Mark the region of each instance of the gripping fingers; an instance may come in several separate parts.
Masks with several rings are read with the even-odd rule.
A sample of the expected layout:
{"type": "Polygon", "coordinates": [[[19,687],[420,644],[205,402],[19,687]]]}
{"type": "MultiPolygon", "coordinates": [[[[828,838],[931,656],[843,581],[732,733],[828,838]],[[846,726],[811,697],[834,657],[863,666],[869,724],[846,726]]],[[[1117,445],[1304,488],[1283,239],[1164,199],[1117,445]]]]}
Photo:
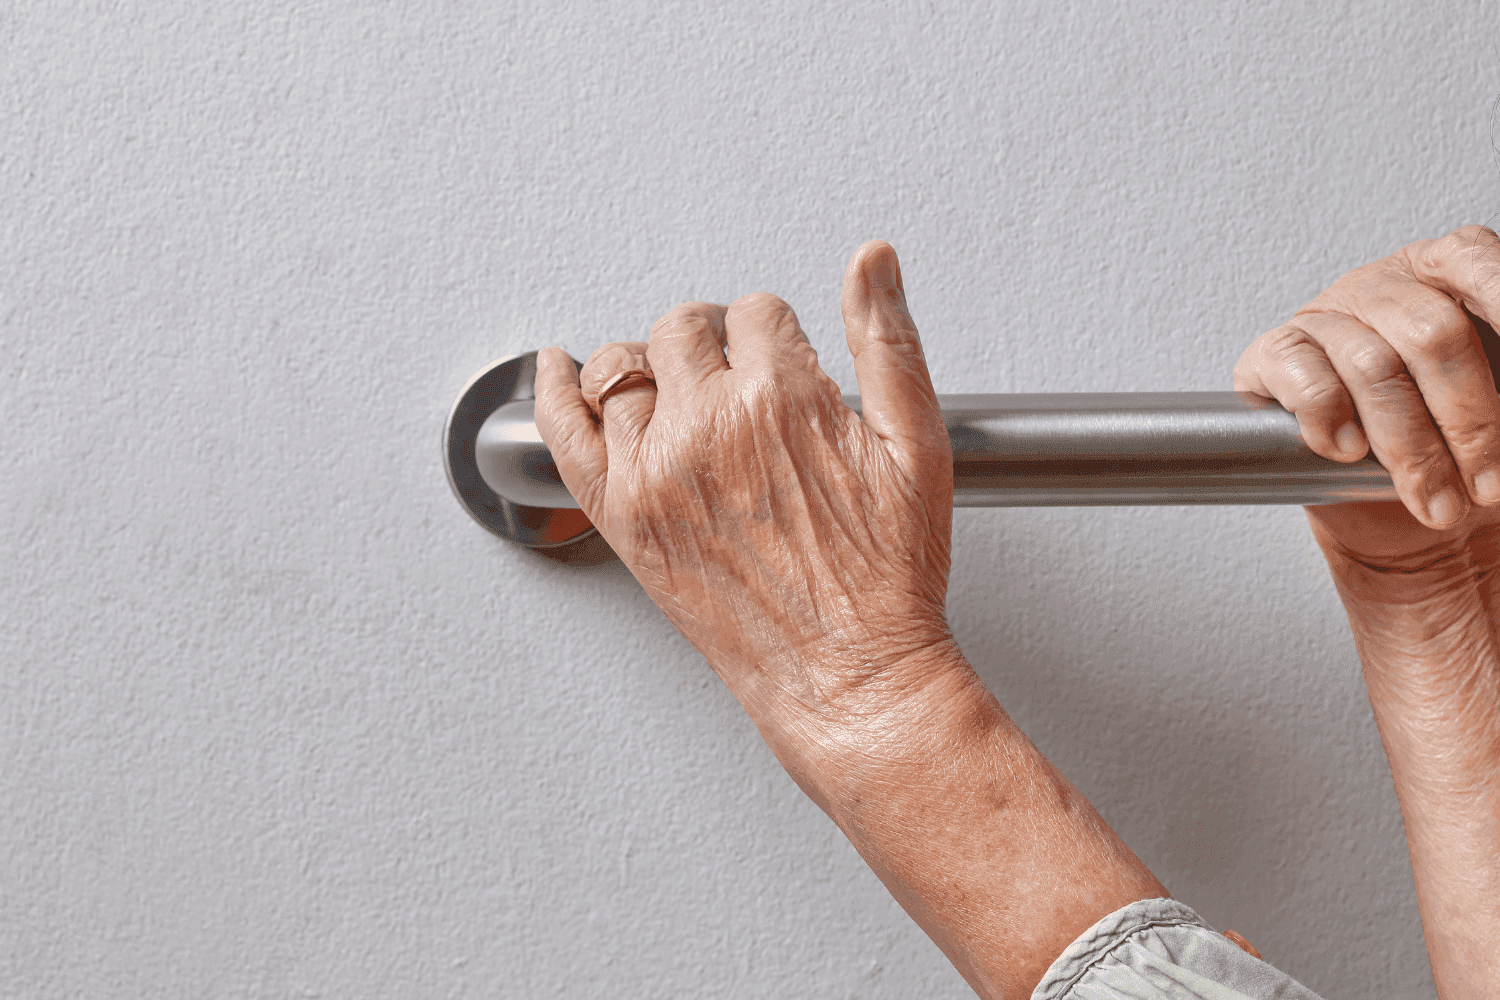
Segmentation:
{"type": "Polygon", "coordinates": [[[1472,500],[1486,507],[1500,503],[1500,400],[1492,367],[1497,359],[1487,355],[1483,339],[1460,302],[1490,328],[1500,313],[1500,243],[1492,230],[1471,225],[1438,240],[1418,241],[1402,251],[1417,281],[1403,294],[1373,304],[1376,323],[1389,323],[1394,343],[1419,385],[1457,463],[1472,500]]]}
{"type": "Polygon", "coordinates": [[[1448,528],[1465,516],[1472,505],[1449,446],[1429,410],[1434,406],[1432,393],[1421,383],[1405,357],[1397,351],[1398,334],[1380,333],[1347,314],[1330,312],[1302,314],[1295,320],[1322,346],[1353,398],[1376,457],[1390,473],[1400,499],[1418,520],[1433,529],[1448,528]]]}
{"type": "Polygon", "coordinates": [[[565,485],[589,517],[593,496],[604,488],[607,458],[603,432],[583,395],[579,380],[579,373],[571,357],[559,348],[547,348],[538,353],[535,383],[535,420],[538,431],[551,453],[565,485]]]}
{"type": "Polygon", "coordinates": [[[580,375],[582,397],[601,423],[607,452],[626,462],[640,443],[656,408],[657,389],[652,381],[633,380],[619,383],[616,377],[631,371],[655,373],[647,355],[647,342],[628,341],[607,344],[596,350],[585,363],[580,375]]]}
{"type": "Polygon", "coordinates": [[[1235,391],[1247,391],[1278,400],[1284,408],[1296,416],[1306,445],[1322,457],[1349,463],[1364,458],[1369,445],[1360,427],[1354,400],[1320,343],[1295,321],[1264,334],[1245,351],[1234,370],[1233,383],[1235,391]]]}
{"type": "Polygon", "coordinates": [[[1329,312],[1300,314],[1293,322],[1263,335],[1244,353],[1234,372],[1235,388],[1271,396],[1296,415],[1310,449],[1327,458],[1349,462],[1364,456],[1367,446],[1390,473],[1399,497],[1416,518],[1431,529],[1449,527],[1470,509],[1462,481],[1443,437],[1430,416],[1423,395],[1400,355],[1385,337],[1346,314],[1329,312]]]}

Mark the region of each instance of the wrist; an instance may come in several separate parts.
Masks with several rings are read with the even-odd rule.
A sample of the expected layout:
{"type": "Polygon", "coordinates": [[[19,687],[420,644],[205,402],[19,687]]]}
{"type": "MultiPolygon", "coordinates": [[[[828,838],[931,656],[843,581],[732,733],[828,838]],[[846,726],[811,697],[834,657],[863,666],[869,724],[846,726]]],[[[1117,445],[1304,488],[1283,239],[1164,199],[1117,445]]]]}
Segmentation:
{"type": "Polygon", "coordinates": [[[876,804],[893,785],[920,785],[934,767],[950,768],[979,740],[986,739],[1005,714],[950,637],[890,661],[852,687],[841,688],[839,696],[810,699],[787,692],[768,710],[750,713],[766,741],[803,790],[839,823],[863,803],[876,804]]]}
{"type": "Polygon", "coordinates": [[[1379,613],[1390,606],[1405,607],[1449,599],[1453,588],[1500,568],[1500,524],[1462,525],[1444,532],[1395,528],[1375,536],[1350,539],[1323,507],[1307,507],[1308,519],[1315,540],[1325,557],[1345,603],[1353,609],[1379,613]]]}
{"type": "Polygon", "coordinates": [[[1497,600],[1491,574],[1494,552],[1486,547],[1486,536],[1445,541],[1428,549],[1375,563],[1325,546],[1333,578],[1344,602],[1372,710],[1399,790],[1434,766],[1445,775],[1442,785],[1493,788],[1500,762],[1500,652],[1494,640],[1497,600]]]}
{"type": "Polygon", "coordinates": [[[1444,538],[1419,549],[1377,556],[1353,551],[1331,536],[1315,528],[1315,536],[1326,558],[1331,574],[1357,638],[1369,633],[1373,641],[1371,652],[1422,653],[1425,647],[1442,647],[1446,636],[1469,629],[1473,624],[1468,614],[1476,604],[1494,604],[1495,597],[1482,591],[1477,585],[1492,571],[1499,568],[1492,545],[1486,546],[1483,539],[1467,535],[1444,538]]]}

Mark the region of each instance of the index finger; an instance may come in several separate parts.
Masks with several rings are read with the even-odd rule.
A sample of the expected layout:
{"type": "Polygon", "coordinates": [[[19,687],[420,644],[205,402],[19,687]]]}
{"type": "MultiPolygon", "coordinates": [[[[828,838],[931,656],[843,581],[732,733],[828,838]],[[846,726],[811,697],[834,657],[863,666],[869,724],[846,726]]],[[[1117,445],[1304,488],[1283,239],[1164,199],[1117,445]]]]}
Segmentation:
{"type": "MultiPolygon", "coordinates": [[[[1471,501],[1486,507],[1500,502],[1500,393],[1475,324],[1460,303],[1466,299],[1495,298],[1500,291],[1500,268],[1476,255],[1474,248],[1486,246],[1476,226],[1440,240],[1420,241],[1377,263],[1350,273],[1331,290],[1326,301],[1316,302],[1304,312],[1321,312],[1330,305],[1376,331],[1398,353],[1444,441],[1471,501]]],[[[1500,243],[1487,244],[1500,265],[1500,243]]],[[[1397,446],[1415,444],[1402,439],[1397,446]]],[[[1442,483],[1430,484],[1437,493],[1442,483]]]]}
{"type": "Polygon", "coordinates": [[[1496,350],[1494,324],[1500,317],[1500,238],[1492,229],[1475,225],[1460,228],[1440,239],[1417,241],[1402,251],[1413,274],[1424,284],[1455,300],[1463,321],[1450,325],[1448,336],[1429,337],[1433,370],[1427,381],[1446,385],[1440,408],[1432,407],[1433,417],[1450,442],[1450,449],[1475,500],[1487,505],[1500,502],[1500,395],[1497,391],[1500,351],[1496,350]]]}
{"type": "Polygon", "coordinates": [[[1416,241],[1401,250],[1414,275],[1426,284],[1450,295],[1493,328],[1500,324],[1500,236],[1486,226],[1464,226],[1439,239],[1416,241]]]}

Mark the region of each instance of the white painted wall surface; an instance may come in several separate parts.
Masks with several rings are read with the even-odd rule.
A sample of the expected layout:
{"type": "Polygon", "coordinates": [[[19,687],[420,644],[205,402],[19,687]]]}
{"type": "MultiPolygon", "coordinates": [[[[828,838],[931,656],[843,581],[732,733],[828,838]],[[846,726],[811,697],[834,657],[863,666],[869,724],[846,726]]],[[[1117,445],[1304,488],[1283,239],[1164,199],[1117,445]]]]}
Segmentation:
{"type": "MultiPolygon", "coordinates": [[[[0,996],[32,998],[488,997],[965,998],[970,990],[763,746],[737,704],[619,564],[571,569],[497,541],[468,520],[447,488],[438,445],[446,411],[470,374],[497,356],[557,344],[581,359],[604,341],[636,338],[676,303],[770,291],[792,303],[833,378],[856,393],[838,311],[843,266],[865,239],[894,244],[939,392],[1222,391],[1242,349],[1349,268],[1500,211],[1489,115],[1500,90],[1500,16],[1493,5],[1369,3],[526,4],[8,0],[0,30],[0,996]]],[[[1299,507],[959,510],[949,613],[964,650],[1018,722],[1178,897],[1328,998],[1433,996],[1400,817],[1342,609],[1299,507]]]]}

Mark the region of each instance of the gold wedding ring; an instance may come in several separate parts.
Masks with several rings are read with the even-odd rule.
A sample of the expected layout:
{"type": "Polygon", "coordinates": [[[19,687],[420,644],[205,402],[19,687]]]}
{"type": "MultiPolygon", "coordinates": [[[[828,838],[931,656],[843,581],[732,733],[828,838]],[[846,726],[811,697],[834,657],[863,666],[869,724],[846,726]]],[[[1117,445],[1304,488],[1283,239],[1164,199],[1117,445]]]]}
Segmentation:
{"type": "Polygon", "coordinates": [[[630,369],[616,374],[606,382],[597,395],[597,407],[602,416],[605,400],[615,392],[643,384],[650,384],[653,388],[657,385],[654,375],[650,370],[630,369]]]}

